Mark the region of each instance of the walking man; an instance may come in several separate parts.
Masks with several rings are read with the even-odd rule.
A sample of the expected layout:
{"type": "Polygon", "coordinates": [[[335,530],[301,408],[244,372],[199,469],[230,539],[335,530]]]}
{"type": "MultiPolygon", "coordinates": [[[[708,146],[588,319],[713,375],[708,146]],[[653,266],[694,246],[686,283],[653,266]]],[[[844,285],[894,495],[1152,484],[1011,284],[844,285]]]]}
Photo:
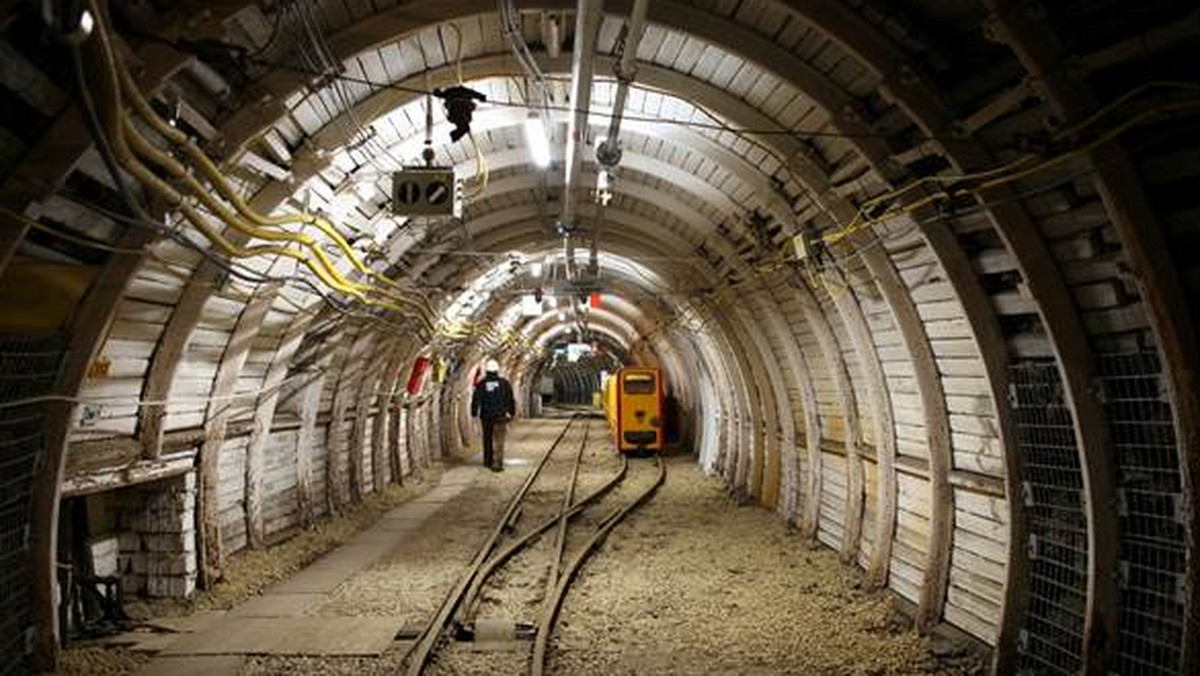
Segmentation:
{"type": "Polygon", "coordinates": [[[510,382],[499,375],[499,364],[495,359],[488,359],[485,365],[485,377],[475,385],[471,403],[471,415],[480,419],[482,428],[484,463],[494,471],[503,471],[503,453],[507,422],[515,415],[515,403],[510,382]]]}

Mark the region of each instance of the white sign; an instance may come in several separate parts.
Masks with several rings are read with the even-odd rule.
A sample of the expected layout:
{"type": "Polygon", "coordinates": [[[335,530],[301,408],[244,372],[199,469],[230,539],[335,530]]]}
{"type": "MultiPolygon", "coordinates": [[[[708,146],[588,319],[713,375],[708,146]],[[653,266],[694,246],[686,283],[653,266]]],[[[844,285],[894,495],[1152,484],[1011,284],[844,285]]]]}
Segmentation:
{"type": "Polygon", "coordinates": [[[591,345],[586,343],[570,343],[567,347],[567,356],[569,362],[576,362],[582,357],[591,354],[591,345]]]}
{"type": "Polygon", "coordinates": [[[542,311],[542,304],[533,294],[527,294],[522,297],[522,303],[521,307],[522,315],[526,317],[537,317],[541,315],[542,311]]]}

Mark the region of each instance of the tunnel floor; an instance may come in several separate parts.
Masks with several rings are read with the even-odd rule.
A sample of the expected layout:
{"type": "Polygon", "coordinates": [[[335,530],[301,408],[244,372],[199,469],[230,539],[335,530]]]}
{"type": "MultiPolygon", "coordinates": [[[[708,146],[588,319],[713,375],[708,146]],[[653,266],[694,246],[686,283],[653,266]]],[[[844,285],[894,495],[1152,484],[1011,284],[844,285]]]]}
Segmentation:
{"type": "MultiPolygon", "coordinates": [[[[667,481],[652,499],[616,528],[582,569],[568,593],[551,641],[549,674],[883,674],[972,673],[970,662],[936,657],[947,652],[909,629],[884,594],[864,590],[860,575],[840,564],[835,552],[807,548],[774,513],[734,501],[717,478],[703,475],[690,454],[667,458],[667,481]]],[[[515,423],[509,433],[506,473],[494,474],[478,466],[478,457],[446,470],[436,488],[385,515],[378,523],[288,580],[171,641],[138,674],[399,674],[417,634],[458,579],[516,487],[565,424],[564,420],[542,419],[515,423]]],[[[551,534],[505,565],[481,592],[476,628],[537,621],[546,589],[551,534]]],[[[532,642],[509,637],[489,640],[481,628],[475,641],[447,641],[427,674],[526,674],[532,642]]],[[[557,510],[581,428],[577,426],[547,465],[514,529],[518,531],[557,510]]],[[[619,469],[620,459],[610,451],[603,420],[589,421],[577,495],[588,493],[619,469]]],[[[652,459],[631,460],[627,479],[572,524],[596,523],[652,478],[652,459]]],[[[580,537],[567,535],[568,559],[580,537]]]]}

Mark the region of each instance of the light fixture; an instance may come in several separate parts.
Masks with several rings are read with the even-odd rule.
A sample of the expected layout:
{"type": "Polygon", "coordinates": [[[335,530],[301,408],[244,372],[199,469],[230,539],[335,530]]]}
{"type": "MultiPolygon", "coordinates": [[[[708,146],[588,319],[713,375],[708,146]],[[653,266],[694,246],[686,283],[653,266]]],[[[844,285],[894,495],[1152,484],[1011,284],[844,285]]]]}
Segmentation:
{"type": "Polygon", "coordinates": [[[550,147],[548,133],[544,122],[536,113],[532,113],[525,119],[525,136],[534,164],[540,168],[548,168],[551,163],[550,147]]]}
{"type": "Polygon", "coordinates": [[[539,278],[542,276],[543,270],[543,263],[534,261],[530,263],[529,268],[530,273],[532,277],[539,278]]]}

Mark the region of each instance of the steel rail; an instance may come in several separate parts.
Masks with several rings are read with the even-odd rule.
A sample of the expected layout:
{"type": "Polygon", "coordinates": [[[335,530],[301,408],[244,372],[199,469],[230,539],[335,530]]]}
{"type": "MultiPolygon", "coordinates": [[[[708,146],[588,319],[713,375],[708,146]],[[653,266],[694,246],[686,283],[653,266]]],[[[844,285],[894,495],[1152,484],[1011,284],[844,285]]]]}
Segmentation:
{"type": "Polygon", "coordinates": [[[568,566],[564,569],[552,595],[545,602],[542,616],[537,629],[531,671],[532,676],[543,676],[545,672],[545,663],[549,637],[568,588],[573,579],[586,559],[607,536],[616,525],[622,521],[635,509],[651,498],[666,479],[666,466],[659,454],[655,458],[659,472],[655,481],[633,501],[604,519],[568,566]]]}
{"type": "Polygon", "coordinates": [[[505,529],[513,518],[517,510],[554,451],[560,444],[574,424],[582,416],[574,414],[509,501],[508,506],[487,540],[481,546],[464,575],[442,602],[437,613],[423,631],[409,660],[406,673],[410,676],[418,676],[423,672],[451,617],[459,606],[466,591],[501,538],[505,529]]]}
{"type": "Polygon", "coordinates": [[[571,477],[563,496],[562,504],[559,511],[558,526],[555,537],[554,553],[548,579],[548,589],[552,587],[557,581],[565,548],[566,533],[570,510],[574,498],[583,451],[587,445],[591,425],[589,421],[573,462],[571,477]]]}
{"type": "Polygon", "coordinates": [[[627,473],[628,459],[622,456],[622,465],[620,470],[604,484],[575,504],[563,515],[556,515],[546,519],[520,538],[495,554],[484,566],[472,584],[464,602],[461,606],[467,610],[464,615],[472,608],[481,587],[494,570],[560,521],[564,516],[569,519],[585,509],[593,502],[607,493],[621,481],[627,473]]]}

